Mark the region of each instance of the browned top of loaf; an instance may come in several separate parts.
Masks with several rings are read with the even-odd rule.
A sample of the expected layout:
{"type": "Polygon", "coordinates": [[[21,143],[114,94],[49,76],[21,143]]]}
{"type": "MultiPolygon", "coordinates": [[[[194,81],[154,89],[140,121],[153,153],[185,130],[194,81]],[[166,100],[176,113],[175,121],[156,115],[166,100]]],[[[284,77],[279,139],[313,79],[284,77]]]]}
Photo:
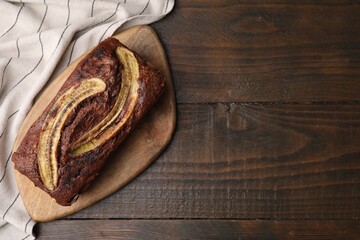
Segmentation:
{"type": "MultiPolygon", "coordinates": [[[[117,47],[124,46],[116,39],[112,38],[108,38],[91,51],[76,67],[57,94],[39,118],[34,123],[25,136],[19,147],[13,155],[13,160],[15,164],[15,168],[34,182],[34,184],[50,194],[60,204],[65,205],[69,205],[77,199],[78,193],[87,188],[103,166],[107,157],[111,154],[130,132],[143,115],[154,103],[161,94],[164,86],[164,79],[161,74],[135,53],[137,59],[140,67],[140,76],[138,82],[140,86],[138,91],[139,95],[134,111],[124,127],[113,137],[99,147],[87,153],[76,157],[72,157],[68,154],[70,146],[80,137],[92,128],[104,118],[110,111],[114,105],[121,86],[121,72],[122,66],[117,57],[115,51],[117,47]],[[86,99],[70,114],[62,131],[58,153],[59,179],[57,188],[50,192],[46,189],[41,180],[38,168],[37,157],[37,152],[40,132],[46,116],[49,110],[59,96],[72,86],[80,84],[85,79],[93,78],[94,77],[102,79],[106,84],[106,90],[100,93],[86,99]]],[[[124,111],[128,108],[125,104],[124,111]]],[[[119,119],[123,116],[121,113],[119,119]]]]}

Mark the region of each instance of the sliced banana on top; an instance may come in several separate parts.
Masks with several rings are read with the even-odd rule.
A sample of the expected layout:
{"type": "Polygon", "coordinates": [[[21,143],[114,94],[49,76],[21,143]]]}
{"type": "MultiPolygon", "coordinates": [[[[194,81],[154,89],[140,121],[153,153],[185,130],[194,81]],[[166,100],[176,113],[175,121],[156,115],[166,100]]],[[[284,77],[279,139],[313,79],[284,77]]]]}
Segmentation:
{"type": "Polygon", "coordinates": [[[48,190],[52,190],[57,186],[58,176],[58,171],[57,150],[61,135],[61,131],[65,123],[67,118],[73,109],[77,107],[77,105],[85,99],[106,89],[106,84],[100,78],[91,78],[83,81],[77,86],[69,89],[62,95],[59,98],[54,104],[50,110],[45,120],[40,134],[38,150],[38,161],[40,176],[45,186],[48,190]]]}
{"type": "MultiPolygon", "coordinates": [[[[58,161],[57,157],[58,147],[63,127],[70,113],[85,99],[95,94],[102,92],[106,89],[106,85],[104,81],[98,78],[84,79],[78,86],[70,87],[64,94],[59,97],[50,110],[44,122],[40,136],[38,150],[38,162],[40,175],[45,187],[52,192],[56,188],[58,181],[58,161]]],[[[137,81],[139,78],[139,66],[136,58],[132,52],[123,47],[116,48],[116,54],[122,66],[122,81],[119,94],[113,108],[106,117],[90,130],[78,139],[70,148],[70,155],[76,156],[90,151],[96,148],[109,139],[121,128],[130,116],[135,106],[138,96],[138,91],[139,85],[137,81]],[[115,122],[122,112],[126,104],[128,106],[121,119],[117,124],[115,122]]]]}
{"type": "Polygon", "coordinates": [[[106,141],[120,128],[121,128],[131,114],[135,105],[139,93],[137,93],[139,86],[137,81],[139,77],[139,68],[137,60],[132,52],[127,49],[122,47],[117,47],[116,53],[123,67],[122,72],[122,82],[120,91],[115,104],[113,108],[107,116],[97,125],[77,140],[71,148],[70,155],[78,155],[92,150],[99,146],[106,141]],[[126,110],[126,112],[120,122],[114,125],[116,119],[118,118],[124,107],[125,103],[129,102],[130,100],[129,106],[126,110]]]}

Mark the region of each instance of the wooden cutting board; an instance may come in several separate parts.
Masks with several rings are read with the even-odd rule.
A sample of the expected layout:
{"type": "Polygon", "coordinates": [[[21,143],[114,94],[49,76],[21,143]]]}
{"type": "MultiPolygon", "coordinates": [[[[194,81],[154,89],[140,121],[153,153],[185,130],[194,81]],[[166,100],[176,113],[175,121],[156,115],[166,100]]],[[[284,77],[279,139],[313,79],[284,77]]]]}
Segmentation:
{"type": "MultiPolygon", "coordinates": [[[[15,170],[15,174],[21,197],[28,212],[35,221],[43,222],[61,218],[79,211],[95,203],[118,190],[146,169],[159,155],[167,145],[171,138],[175,128],[176,118],[176,106],[173,85],[169,68],[164,50],[156,34],[152,28],[148,26],[138,26],[127,30],[114,36],[131,49],[135,51],[158,68],[163,73],[166,78],[166,88],[164,94],[131,134],[122,144],[116,153],[108,160],[101,173],[94,181],[90,188],[80,195],[79,199],[71,206],[66,207],[59,205],[49,196],[44,192],[38,188],[26,177],[15,170]]],[[[15,150],[34,121],[38,118],[80,60],[84,55],[75,61],[48,86],[38,99],[26,117],[20,129],[14,145],[15,150]]]]}

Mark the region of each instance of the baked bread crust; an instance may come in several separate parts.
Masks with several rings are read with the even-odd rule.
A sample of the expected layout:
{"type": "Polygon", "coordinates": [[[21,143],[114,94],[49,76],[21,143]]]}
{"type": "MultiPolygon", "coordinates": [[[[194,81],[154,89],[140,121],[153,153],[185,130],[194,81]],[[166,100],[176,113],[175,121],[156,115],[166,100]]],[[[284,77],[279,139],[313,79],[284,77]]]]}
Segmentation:
{"type": "Polygon", "coordinates": [[[115,52],[120,48],[128,49],[115,38],[108,38],[96,47],[82,60],[78,64],[56,95],[41,115],[32,125],[12,157],[16,169],[27,177],[38,187],[45,191],[61,205],[67,206],[76,201],[80,193],[88,188],[109,157],[129,134],[144,115],[156,101],[163,92],[165,81],[164,77],[153,67],[133,51],[138,66],[137,91],[137,97],[132,108],[130,101],[126,101],[114,124],[117,124],[129,113],[124,124],[110,135],[108,139],[92,149],[77,155],[71,155],[72,148],[84,134],[90,131],[110,113],[116,104],[117,97],[120,93],[124,80],[122,78],[124,66],[115,52]],[[49,189],[44,182],[39,169],[39,140],[47,119],[51,115],[57,100],[72,87],[77,86],[87,79],[100,78],[106,85],[105,90],[92,95],[81,101],[69,114],[61,130],[61,134],[56,152],[57,168],[58,177],[54,189],[49,189]]]}

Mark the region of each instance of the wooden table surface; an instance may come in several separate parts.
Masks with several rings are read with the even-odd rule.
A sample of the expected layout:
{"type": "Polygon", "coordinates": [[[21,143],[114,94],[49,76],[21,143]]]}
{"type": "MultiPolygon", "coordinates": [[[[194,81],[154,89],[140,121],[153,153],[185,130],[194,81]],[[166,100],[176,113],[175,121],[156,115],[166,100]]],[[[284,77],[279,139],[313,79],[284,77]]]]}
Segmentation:
{"type": "Polygon", "coordinates": [[[38,224],[35,231],[40,239],[250,239],[310,239],[360,239],[360,2],[343,0],[312,1],[266,0],[231,0],[227,1],[179,0],[171,14],[161,21],[152,25],[159,35],[167,51],[176,90],[178,119],[176,132],[170,145],[155,163],[136,179],[119,191],[93,206],[67,218],[47,223],[38,224]]]}

